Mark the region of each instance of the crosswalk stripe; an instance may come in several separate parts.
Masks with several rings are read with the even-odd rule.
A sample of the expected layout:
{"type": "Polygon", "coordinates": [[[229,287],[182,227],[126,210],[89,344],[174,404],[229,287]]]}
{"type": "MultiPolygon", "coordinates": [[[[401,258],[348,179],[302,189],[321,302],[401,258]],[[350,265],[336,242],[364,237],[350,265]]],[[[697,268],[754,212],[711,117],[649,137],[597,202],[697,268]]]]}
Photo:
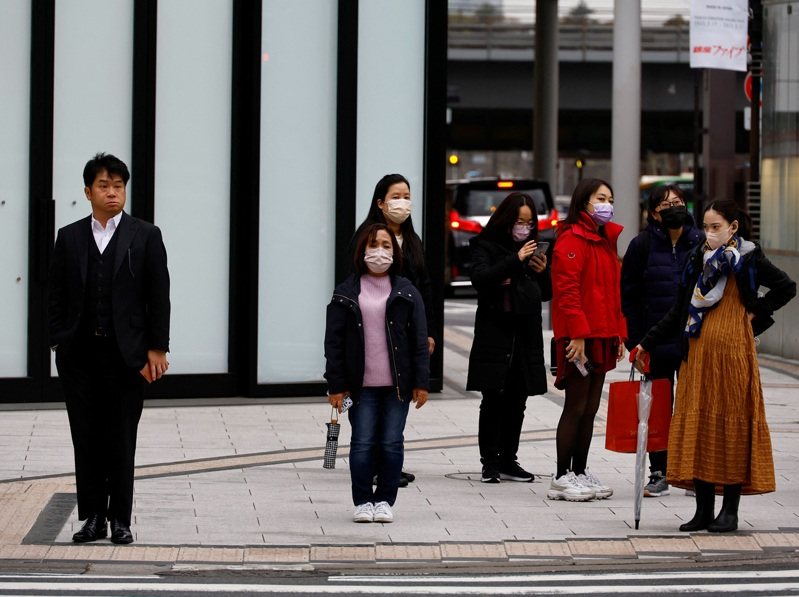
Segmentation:
{"type": "MultiPolygon", "coordinates": [[[[591,592],[606,594],[644,594],[651,591],[652,583],[629,585],[578,585],[564,586],[560,585],[492,586],[441,586],[429,585],[403,586],[403,579],[396,579],[397,586],[351,585],[309,585],[305,584],[289,585],[279,584],[275,585],[224,583],[205,584],[201,583],[158,583],[124,582],[95,583],[81,582],[58,583],[30,582],[0,583],[0,591],[15,591],[17,595],[50,597],[70,591],[86,594],[115,592],[146,593],[189,592],[193,594],[221,593],[228,594],[261,594],[280,593],[370,595],[489,595],[493,594],[512,595],[568,595],[585,594],[589,586],[591,592]],[[39,593],[23,592],[35,590],[39,593]]],[[[693,593],[718,593],[796,591],[799,587],[796,582],[775,582],[771,583],[748,583],[692,585],[680,584],[668,585],[660,583],[657,587],[658,593],[685,592],[687,588],[693,593]]]]}

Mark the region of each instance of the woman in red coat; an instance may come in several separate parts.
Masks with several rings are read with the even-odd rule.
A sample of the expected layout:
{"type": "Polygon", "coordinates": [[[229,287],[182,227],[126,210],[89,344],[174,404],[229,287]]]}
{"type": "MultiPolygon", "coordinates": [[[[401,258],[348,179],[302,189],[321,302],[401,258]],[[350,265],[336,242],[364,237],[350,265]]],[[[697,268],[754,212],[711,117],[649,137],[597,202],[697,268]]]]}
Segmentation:
{"type": "Polygon", "coordinates": [[[625,355],[623,341],[626,334],[626,325],[621,311],[620,288],[620,266],[617,253],[617,240],[623,227],[613,222],[613,193],[609,183],[599,179],[584,179],[575,187],[567,217],[560,225],[552,259],[553,298],[551,307],[554,337],[554,359],[557,366],[555,387],[565,390],[565,401],[557,432],[557,470],[547,495],[549,499],[580,501],[608,498],[614,492],[586,467],[596,413],[599,405],[606,372],[615,368],[616,363],[625,355]]]}

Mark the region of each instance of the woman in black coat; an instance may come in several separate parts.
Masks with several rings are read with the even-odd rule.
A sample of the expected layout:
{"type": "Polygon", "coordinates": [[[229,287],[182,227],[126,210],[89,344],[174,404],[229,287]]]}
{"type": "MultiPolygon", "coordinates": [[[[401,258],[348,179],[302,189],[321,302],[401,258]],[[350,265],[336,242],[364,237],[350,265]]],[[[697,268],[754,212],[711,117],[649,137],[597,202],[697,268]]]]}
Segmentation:
{"type": "Polygon", "coordinates": [[[404,456],[403,433],[410,402],[419,408],[427,401],[429,386],[429,360],[426,323],[423,303],[418,291],[408,280],[398,275],[402,267],[402,255],[396,239],[385,225],[374,224],[365,228],[357,239],[353,259],[356,272],[336,287],[327,311],[325,342],[326,371],[330,404],[341,413],[345,397],[351,396],[355,404],[348,411],[352,429],[349,459],[355,522],[393,522],[392,507],[396,499],[404,456]],[[375,451],[379,447],[381,456],[380,464],[375,466],[375,451]],[[377,471],[376,486],[373,490],[373,474],[377,471]]]}
{"type": "MultiPolygon", "coordinates": [[[[367,216],[357,229],[353,237],[353,243],[369,225],[382,224],[388,227],[399,244],[402,252],[402,266],[400,274],[409,280],[418,290],[424,303],[428,334],[427,340],[428,352],[431,356],[435,350],[436,342],[434,334],[436,327],[433,316],[431,286],[431,282],[425,263],[424,249],[420,238],[414,229],[411,213],[411,196],[410,183],[402,174],[385,174],[376,184],[367,216]]],[[[400,487],[404,487],[415,480],[415,475],[402,470],[400,487]]]]}
{"type": "Polygon", "coordinates": [[[435,325],[432,308],[431,282],[425,263],[424,250],[421,239],[414,229],[411,213],[411,194],[409,181],[402,174],[387,174],[376,183],[370,207],[366,217],[357,229],[353,237],[353,242],[367,226],[377,223],[386,225],[398,241],[403,255],[401,275],[409,280],[419,291],[424,302],[428,333],[428,351],[431,356],[437,344],[434,335],[435,325]]]}
{"type": "Polygon", "coordinates": [[[474,338],[469,360],[467,390],[482,391],[478,436],[484,483],[499,483],[501,479],[528,482],[533,481],[533,475],[522,468],[516,460],[527,396],[544,394],[547,389],[542,333],[542,301],[550,300],[552,295],[550,273],[545,252],[536,252],[537,218],[534,202],[529,195],[513,192],[498,207],[482,232],[471,241],[473,260],[471,279],[478,296],[474,338]]]}

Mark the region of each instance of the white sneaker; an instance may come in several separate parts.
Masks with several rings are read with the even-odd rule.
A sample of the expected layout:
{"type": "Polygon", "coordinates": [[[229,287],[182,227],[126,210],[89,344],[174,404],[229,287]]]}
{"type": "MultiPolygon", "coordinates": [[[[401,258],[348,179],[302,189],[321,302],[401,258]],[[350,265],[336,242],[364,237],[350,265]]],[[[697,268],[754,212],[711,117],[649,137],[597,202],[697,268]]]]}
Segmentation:
{"type": "Polygon", "coordinates": [[[606,499],[613,495],[613,489],[608,486],[603,484],[596,475],[593,474],[590,470],[586,469],[584,474],[577,475],[578,480],[584,485],[594,490],[596,495],[596,499],[606,499]]]}
{"type": "Polygon", "coordinates": [[[369,502],[356,506],[353,515],[353,521],[358,523],[369,522],[373,522],[374,519],[375,509],[373,504],[369,502]]]}
{"type": "Polygon", "coordinates": [[[580,501],[588,501],[596,498],[596,493],[594,489],[583,484],[571,470],[557,479],[554,474],[547,494],[547,498],[553,500],[580,501]]]}
{"type": "Polygon", "coordinates": [[[390,505],[386,501],[377,502],[374,506],[374,510],[373,521],[376,522],[389,523],[393,522],[393,513],[390,505]]]}

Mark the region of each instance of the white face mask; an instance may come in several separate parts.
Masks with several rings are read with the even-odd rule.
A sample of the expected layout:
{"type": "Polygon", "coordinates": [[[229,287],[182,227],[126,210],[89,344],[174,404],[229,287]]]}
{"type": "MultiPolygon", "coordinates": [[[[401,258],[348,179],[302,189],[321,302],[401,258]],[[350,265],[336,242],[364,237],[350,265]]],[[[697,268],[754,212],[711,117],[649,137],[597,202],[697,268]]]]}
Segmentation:
{"type": "Polygon", "coordinates": [[[724,232],[719,231],[715,232],[706,232],[706,243],[712,250],[716,250],[720,247],[727,244],[732,237],[734,233],[731,226],[724,232]]]}
{"type": "Polygon", "coordinates": [[[411,215],[411,201],[404,199],[389,199],[385,203],[387,209],[384,212],[385,216],[392,222],[396,224],[401,224],[411,215]]]}
{"type": "Polygon", "coordinates": [[[384,273],[389,269],[393,262],[393,254],[391,251],[378,247],[374,248],[366,248],[364,256],[364,261],[368,269],[374,273],[384,273]]]}

